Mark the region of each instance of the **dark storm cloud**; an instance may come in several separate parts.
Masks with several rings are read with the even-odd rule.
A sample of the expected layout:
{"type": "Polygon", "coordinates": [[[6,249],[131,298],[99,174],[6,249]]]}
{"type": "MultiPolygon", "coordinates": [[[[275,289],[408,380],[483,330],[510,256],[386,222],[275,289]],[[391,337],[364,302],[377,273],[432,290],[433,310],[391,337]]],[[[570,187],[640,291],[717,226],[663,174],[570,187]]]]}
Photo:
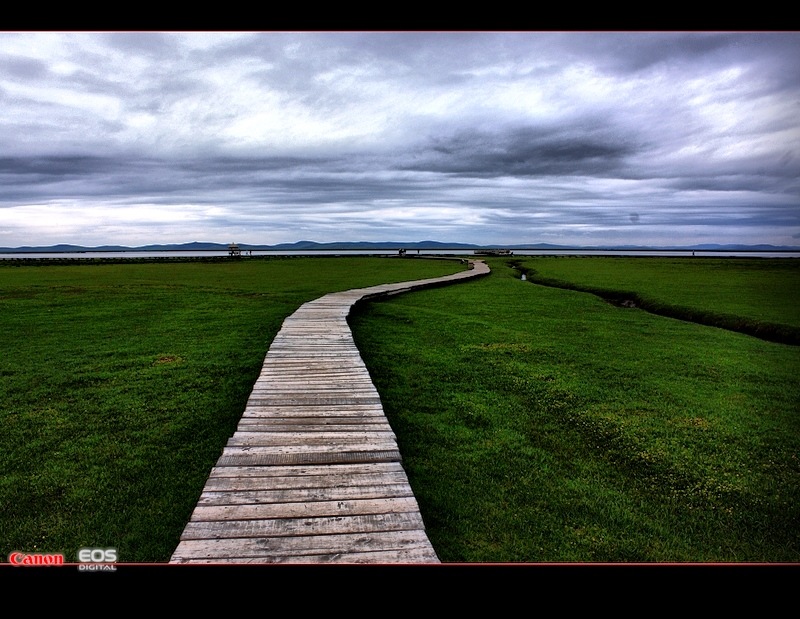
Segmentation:
{"type": "Polygon", "coordinates": [[[733,63],[756,67],[785,84],[797,84],[800,77],[800,69],[796,61],[797,48],[800,41],[800,32],[748,33],[702,32],[651,32],[629,33],[587,33],[583,36],[577,37],[570,33],[551,34],[550,44],[557,45],[566,60],[584,61],[589,60],[605,71],[622,74],[638,73],[654,69],[704,72],[715,67],[728,67],[733,63]]]}
{"type": "Polygon", "coordinates": [[[633,147],[622,140],[611,135],[603,136],[603,131],[589,131],[573,132],[524,127],[509,129],[503,133],[463,130],[452,136],[432,138],[427,148],[414,159],[418,160],[403,167],[409,169],[481,176],[535,176],[588,175],[607,174],[622,167],[626,157],[634,153],[633,147]]]}
{"type": "Polygon", "coordinates": [[[167,159],[119,157],[76,156],[63,156],[0,158],[0,175],[4,188],[0,206],[12,206],[20,201],[38,201],[52,193],[55,186],[61,198],[105,197],[118,199],[146,195],[155,202],[169,201],[180,195],[199,203],[210,203],[229,198],[241,202],[269,202],[273,200],[301,200],[310,204],[328,202],[334,199],[367,200],[379,195],[406,196],[419,192],[410,180],[388,180],[375,177],[344,173],[345,162],[319,158],[275,157],[269,158],[237,158],[167,159]]]}
{"type": "Polygon", "coordinates": [[[27,80],[36,80],[46,77],[49,73],[47,64],[39,60],[18,56],[10,56],[6,57],[0,57],[0,75],[5,75],[12,79],[27,80]]]}
{"type": "Polygon", "coordinates": [[[613,72],[626,73],[635,73],[656,67],[685,66],[699,63],[712,63],[718,54],[741,48],[747,40],[740,35],[724,33],[666,33],[625,33],[589,35],[575,38],[568,36],[559,35],[566,48],[581,58],[592,57],[598,66],[613,72]]]}
{"type": "Polygon", "coordinates": [[[784,193],[796,196],[800,185],[797,175],[785,174],[776,175],[763,173],[759,174],[753,174],[735,174],[731,175],[719,174],[708,176],[699,175],[692,177],[688,176],[672,179],[664,179],[664,186],[676,192],[697,191],[757,192],[767,192],[784,193]]]}
{"type": "Polygon", "coordinates": [[[179,52],[179,48],[174,37],[166,33],[146,32],[117,32],[115,33],[101,33],[97,36],[108,45],[116,50],[129,55],[142,55],[160,59],[165,55],[174,55],[179,52]]]}
{"type": "Polygon", "coordinates": [[[235,236],[239,242],[292,242],[297,234],[320,241],[434,238],[488,242],[649,242],[673,235],[696,241],[789,242],[800,230],[800,33],[588,32],[284,32],[112,33],[0,33],[0,246],[75,241],[128,244],[235,236]]]}

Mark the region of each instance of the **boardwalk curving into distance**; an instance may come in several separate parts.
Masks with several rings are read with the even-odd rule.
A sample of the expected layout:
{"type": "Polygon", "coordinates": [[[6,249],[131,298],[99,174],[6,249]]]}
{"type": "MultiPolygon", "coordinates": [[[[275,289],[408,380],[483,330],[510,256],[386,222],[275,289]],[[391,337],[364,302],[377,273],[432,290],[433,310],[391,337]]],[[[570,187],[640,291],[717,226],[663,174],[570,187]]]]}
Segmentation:
{"type": "Polygon", "coordinates": [[[378,393],[354,343],[347,320],[352,307],[360,301],[432,286],[445,285],[490,273],[483,261],[469,261],[469,269],[450,276],[383,285],[329,294],[305,304],[286,319],[272,343],[237,428],[212,471],[170,562],[175,564],[264,563],[438,563],[402,465],[395,436],[385,416],[378,393]]]}

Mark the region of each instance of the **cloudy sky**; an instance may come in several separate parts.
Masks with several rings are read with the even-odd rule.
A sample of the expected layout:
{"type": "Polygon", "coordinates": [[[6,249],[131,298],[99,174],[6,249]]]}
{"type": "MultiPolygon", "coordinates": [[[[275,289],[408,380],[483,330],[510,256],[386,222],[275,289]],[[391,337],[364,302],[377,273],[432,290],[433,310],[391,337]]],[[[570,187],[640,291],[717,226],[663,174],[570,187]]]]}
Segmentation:
{"type": "Polygon", "coordinates": [[[570,245],[736,243],[800,244],[800,32],[41,32],[0,32],[0,246],[180,243],[198,241],[270,244],[299,241],[437,241],[488,244],[558,243],[570,245]]]}

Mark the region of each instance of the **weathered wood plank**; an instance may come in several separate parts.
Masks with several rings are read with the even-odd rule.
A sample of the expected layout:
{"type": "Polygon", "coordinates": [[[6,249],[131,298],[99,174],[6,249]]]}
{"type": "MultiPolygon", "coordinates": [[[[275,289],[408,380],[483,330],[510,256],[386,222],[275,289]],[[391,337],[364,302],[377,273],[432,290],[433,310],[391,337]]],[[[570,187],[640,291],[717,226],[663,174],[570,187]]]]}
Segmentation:
{"type": "Polygon", "coordinates": [[[340,428],[344,431],[350,429],[357,431],[372,427],[388,433],[393,431],[387,424],[379,423],[367,423],[362,419],[345,423],[334,424],[322,422],[318,424],[278,424],[273,422],[262,425],[248,424],[240,423],[238,433],[244,430],[248,432],[273,433],[286,434],[299,433],[306,433],[319,434],[328,430],[340,428]]]}
{"type": "Polygon", "coordinates": [[[212,521],[224,521],[228,522],[250,520],[304,518],[322,518],[331,516],[342,517],[349,515],[382,514],[391,514],[418,510],[418,505],[414,496],[404,496],[375,499],[356,499],[329,501],[297,502],[280,504],[212,505],[196,505],[188,526],[195,522],[212,521]]]}
{"type": "Polygon", "coordinates": [[[218,539],[186,540],[182,542],[178,558],[210,558],[232,556],[252,558],[295,557],[308,557],[316,555],[346,554],[370,552],[410,551],[430,550],[430,543],[423,530],[400,530],[328,534],[324,535],[299,535],[288,537],[261,537],[249,538],[248,543],[244,545],[240,539],[218,539]]]}
{"type": "Polygon", "coordinates": [[[341,451],[337,452],[273,453],[266,453],[260,450],[246,451],[232,449],[227,453],[227,447],[218,461],[218,466],[256,466],[326,464],[342,464],[386,462],[399,462],[401,458],[399,451],[395,449],[376,451],[352,452],[341,451]]]}
{"type": "Polygon", "coordinates": [[[190,540],[283,537],[400,531],[424,531],[424,523],[416,507],[414,511],[383,513],[350,514],[331,516],[317,516],[255,519],[251,520],[230,520],[194,521],[187,527],[181,539],[190,540]]]}
{"type": "Polygon", "coordinates": [[[342,553],[326,555],[312,555],[293,557],[261,557],[255,558],[225,557],[206,559],[175,561],[175,563],[226,564],[282,564],[286,563],[297,564],[356,564],[369,565],[439,563],[438,559],[432,549],[422,548],[410,550],[398,550],[355,553],[342,553]]]}
{"type": "Polygon", "coordinates": [[[355,368],[338,367],[334,370],[330,368],[315,368],[305,367],[301,370],[293,371],[283,367],[277,372],[271,372],[267,375],[263,374],[261,379],[253,385],[253,390],[269,389],[273,387],[276,381],[280,381],[281,384],[302,387],[312,386],[320,384],[347,385],[369,385],[374,387],[370,376],[367,372],[359,371],[355,368]]]}
{"type": "Polygon", "coordinates": [[[277,466],[214,466],[209,476],[209,480],[219,477],[274,477],[283,478],[309,476],[334,475],[356,475],[391,474],[399,472],[405,472],[400,462],[375,462],[371,463],[340,464],[277,466]]]}
{"type": "Polygon", "coordinates": [[[316,434],[323,432],[356,432],[371,431],[392,432],[392,427],[387,423],[382,421],[377,417],[363,417],[355,419],[350,417],[340,417],[332,421],[324,417],[306,417],[280,420],[263,417],[259,419],[250,418],[239,421],[237,433],[244,432],[280,432],[284,433],[301,432],[312,432],[316,434]]]}
{"type": "Polygon", "coordinates": [[[306,403],[299,405],[264,404],[250,402],[242,417],[276,416],[295,417],[306,417],[310,414],[315,415],[322,413],[329,416],[385,416],[380,403],[345,403],[335,407],[325,403],[306,403]]]}
{"type": "Polygon", "coordinates": [[[267,398],[273,394],[293,393],[300,389],[303,393],[328,392],[341,392],[345,394],[357,392],[367,392],[371,394],[377,393],[372,382],[368,377],[359,380],[336,378],[328,378],[323,382],[317,379],[290,380],[284,377],[274,379],[269,385],[255,386],[250,394],[267,398]]]}
{"type": "Polygon", "coordinates": [[[346,385],[332,385],[329,390],[319,386],[300,386],[296,387],[280,385],[275,385],[270,389],[263,389],[252,393],[249,402],[262,401],[279,401],[288,399],[292,401],[315,400],[322,398],[329,399],[333,398],[357,402],[364,399],[375,400],[380,396],[374,390],[356,385],[350,387],[346,385]]]}
{"type": "Polygon", "coordinates": [[[173,563],[211,564],[215,565],[230,564],[242,565],[261,564],[318,564],[377,565],[386,565],[390,564],[407,565],[426,563],[438,563],[438,559],[430,553],[420,550],[404,552],[398,551],[367,553],[342,554],[327,556],[316,555],[305,557],[289,558],[291,557],[235,558],[204,559],[177,561],[173,563]]]}
{"type": "Polygon", "coordinates": [[[327,446],[336,448],[354,445],[384,445],[389,444],[396,445],[394,432],[388,431],[362,431],[356,432],[344,430],[336,432],[327,430],[314,432],[271,432],[267,431],[257,432],[238,430],[228,441],[227,446],[285,446],[306,445],[310,447],[327,446]]]}
{"type": "Polygon", "coordinates": [[[319,415],[285,416],[249,416],[241,418],[238,425],[238,430],[245,431],[258,431],[262,429],[274,428],[278,431],[283,428],[288,430],[308,427],[317,430],[334,430],[339,427],[356,426],[371,430],[381,427],[390,431],[391,427],[387,419],[375,415],[352,414],[348,415],[338,415],[334,417],[327,417],[319,415]]]}
{"type": "Polygon", "coordinates": [[[222,457],[229,457],[279,455],[287,455],[351,453],[365,452],[366,453],[392,451],[397,450],[397,443],[393,440],[381,441],[383,442],[373,441],[350,442],[341,445],[329,444],[297,445],[277,445],[227,446],[223,449],[222,457]]]}
{"type": "Polygon", "coordinates": [[[347,471],[334,474],[327,474],[279,477],[209,477],[205,487],[205,491],[212,492],[228,492],[261,490],[272,491],[291,489],[345,488],[354,489],[362,486],[379,487],[385,485],[408,485],[408,480],[404,472],[400,471],[392,473],[366,473],[358,474],[347,471]]]}
{"type": "Polygon", "coordinates": [[[360,406],[372,406],[377,407],[381,406],[380,398],[370,398],[366,397],[358,398],[328,398],[320,396],[304,398],[302,397],[293,398],[289,397],[264,399],[259,398],[248,401],[248,409],[251,405],[255,410],[269,408],[274,410],[276,409],[302,406],[307,407],[328,408],[331,415],[335,415],[338,407],[345,407],[354,409],[360,406]]]}
{"type": "Polygon", "coordinates": [[[198,501],[198,505],[246,505],[281,504],[299,502],[315,502],[342,501],[352,499],[370,499],[408,497],[413,496],[410,486],[406,483],[395,483],[371,486],[316,488],[261,489],[252,491],[220,491],[204,490],[198,501]]]}

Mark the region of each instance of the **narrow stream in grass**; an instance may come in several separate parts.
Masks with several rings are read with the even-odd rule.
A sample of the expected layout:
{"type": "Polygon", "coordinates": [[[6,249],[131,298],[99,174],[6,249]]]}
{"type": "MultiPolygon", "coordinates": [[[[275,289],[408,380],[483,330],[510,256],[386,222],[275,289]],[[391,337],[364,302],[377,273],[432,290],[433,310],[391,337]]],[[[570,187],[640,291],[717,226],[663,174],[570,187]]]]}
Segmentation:
{"type": "Polygon", "coordinates": [[[696,310],[675,306],[650,302],[633,292],[629,292],[600,289],[540,277],[535,270],[522,265],[520,261],[508,261],[508,266],[521,274],[519,278],[532,284],[592,294],[617,307],[629,309],[639,309],[655,315],[681,320],[707,326],[725,329],[775,343],[791,345],[800,345],[800,329],[787,325],[757,321],[717,314],[709,311],[696,310]]]}

